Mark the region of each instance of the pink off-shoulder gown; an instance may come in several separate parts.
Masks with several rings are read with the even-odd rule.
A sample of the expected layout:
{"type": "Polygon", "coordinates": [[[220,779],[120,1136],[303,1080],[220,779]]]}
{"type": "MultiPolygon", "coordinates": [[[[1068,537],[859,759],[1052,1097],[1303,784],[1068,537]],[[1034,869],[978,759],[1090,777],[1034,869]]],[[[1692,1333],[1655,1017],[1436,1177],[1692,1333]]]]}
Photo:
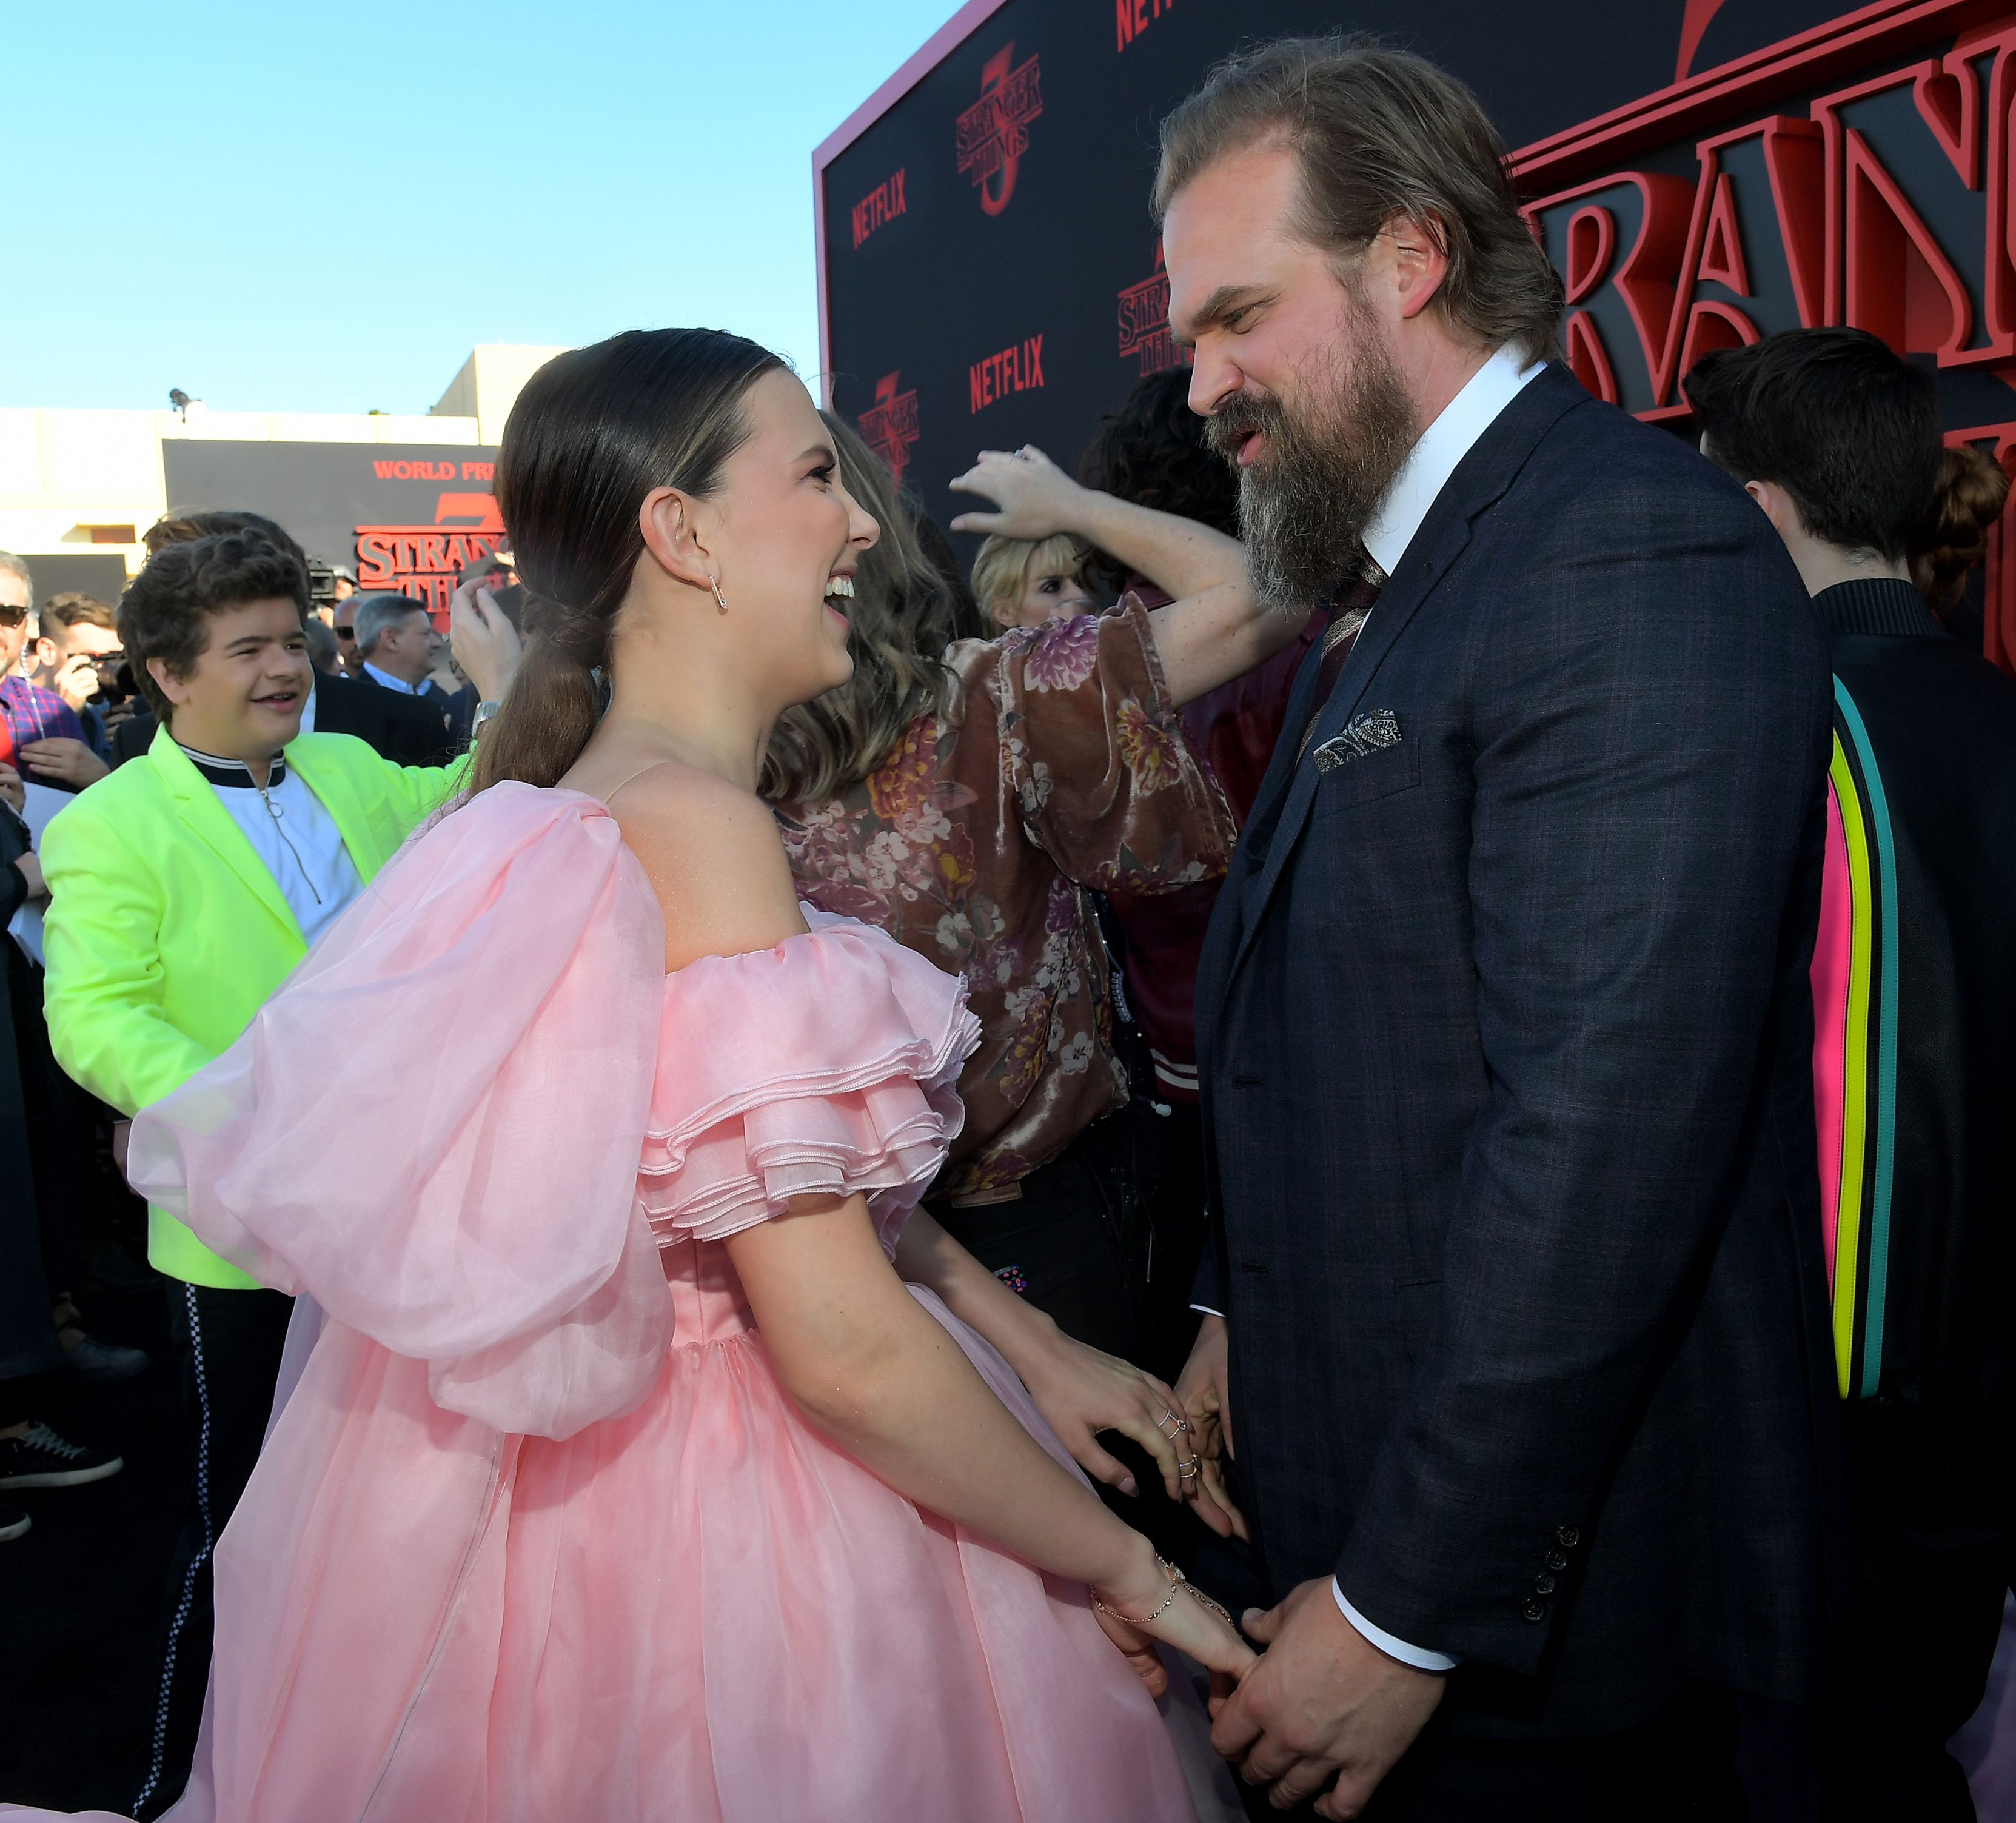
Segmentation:
{"type": "MultiPolygon", "coordinates": [[[[315,1300],[324,1325],[217,1554],[216,1645],[204,1739],[178,1819],[231,1823],[1125,1823],[1192,1817],[1184,1775],[1155,1705],[1094,1622],[1085,1595],[910,1503],[810,1427],[783,1396],[722,1242],[805,1192],[866,1192],[886,1249],[938,1168],[961,1117],[952,1084],[976,1035],[958,983],[869,928],[812,913],[813,930],[761,953],[700,961],[667,976],[656,897],[601,804],[581,794],[505,784],[444,819],[386,870],[225,1055],[135,1123],[135,1184],[265,1282],[315,1300]]],[[[1005,1361],[923,1290],[915,1293],[1043,1447],[1067,1460],[1005,1361]]]]}

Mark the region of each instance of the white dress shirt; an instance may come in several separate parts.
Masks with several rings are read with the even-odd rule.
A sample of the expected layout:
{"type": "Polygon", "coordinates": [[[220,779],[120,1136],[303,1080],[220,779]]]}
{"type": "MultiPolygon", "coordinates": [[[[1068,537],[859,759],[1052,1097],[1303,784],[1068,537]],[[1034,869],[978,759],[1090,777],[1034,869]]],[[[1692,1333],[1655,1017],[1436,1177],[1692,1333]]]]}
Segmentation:
{"type": "Polygon", "coordinates": [[[211,787],[219,803],[242,832],[272,877],[310,948],[362,890],[362,880],[331,815],[299,775],[286,767],[284,753],[274,764],[279,777],[261,787],[243,763],[182,748],[211,787]]]}
{"type": "Polygon", "coordinates": [[[364,663],[364,668],[380,685],[394,692],[416,697],[427,695],[428,685],[426,679],[416,685],[386,672],[367,660],[364,663]]]}
{"type": "MultiPolygon", "coordinates": [[[[1541,372],[1545,363],[1529,361],[1510,343],[1496,351],[1426,429],[1405,460],[1380,508],[1363,534],[1366,548],[1385,577],[1394,574],[1431,508],[1463,458],[1525,386],[1541,372]]],[[[1458,1659],[1399,1639],[1369,1620],[1354,1606],[1334,1577],[1331,1587],[1337,1605],[1351,1625],[1382,1652],[1417,1670],[1445,1673],[1456,1667],[1458,1659]]],[[[1222,1315],[1198,1304],[1193,1307],[1206,1314],[1222,1315]]]]}

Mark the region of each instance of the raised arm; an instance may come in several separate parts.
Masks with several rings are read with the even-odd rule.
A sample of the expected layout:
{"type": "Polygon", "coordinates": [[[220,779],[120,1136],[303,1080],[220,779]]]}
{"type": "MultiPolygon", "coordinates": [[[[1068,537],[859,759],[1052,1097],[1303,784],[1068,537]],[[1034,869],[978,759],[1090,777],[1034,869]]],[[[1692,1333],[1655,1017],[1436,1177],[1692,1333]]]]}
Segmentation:
{"type": "Polygon", "coordinates": [[[992,499],[996,510],[964,512],[951,520],[953,530],[1035,540],[1065,532],[1096,545],[1175,599],[1150,617],[1171,695],[1179,706],[1239,677],[1291,642],[1301,630],[1304,618],[1270,612],[1255,595],[1247,581],[1244,548],[1237,541],[1192,520],[1136,505],[1076,484],[1039,451],[1028,449],[1015,454],[984,451],[973,469],[949,484],[954,490],[992,499]]]}

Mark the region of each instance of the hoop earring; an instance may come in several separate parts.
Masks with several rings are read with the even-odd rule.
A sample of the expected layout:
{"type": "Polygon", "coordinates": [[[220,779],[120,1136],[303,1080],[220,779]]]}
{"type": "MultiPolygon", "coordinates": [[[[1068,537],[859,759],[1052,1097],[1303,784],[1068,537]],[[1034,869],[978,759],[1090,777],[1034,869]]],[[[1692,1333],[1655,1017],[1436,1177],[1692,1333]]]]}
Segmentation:
{"type": "Polygon", "coordinates": [[[729,610],[718,579],[710,574],[710,584],[720,613],[725,615],[729,610]]]}

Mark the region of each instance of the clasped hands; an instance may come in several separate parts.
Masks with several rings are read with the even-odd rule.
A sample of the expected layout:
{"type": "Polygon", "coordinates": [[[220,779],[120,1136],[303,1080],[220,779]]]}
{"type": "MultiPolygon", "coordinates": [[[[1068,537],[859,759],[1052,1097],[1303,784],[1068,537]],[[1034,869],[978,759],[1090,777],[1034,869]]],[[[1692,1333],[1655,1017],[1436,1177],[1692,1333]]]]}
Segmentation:
{"type": "MultiPolygon", "coordinates": [[[[1359,1816],[1381,1780],[1410,1746],[1442,1699],[1445,1678],[1402,1663],[1374,1647],[1345,1618],[1327,1577],[1299,1584],[1274,1609],[1249,1609],[1240,1621],[1246,1635],[1266,1649],[1227,1695],[1213,1697],[1212,1743],[1250,1784],[1269,1785],[1271,1803],[1285,1810],[1317,1794],[1315,1814],[1330,1820],[1359,1816]]],[[[1226,1487],[1222,1465],[1234,1452],[1226,1386],[1229,1339],[1222,1318],[1205,1316],[1194,1348],[1174,1391],[1190,1426],[1201,1470],[1186,1487],[1201,1520],[1222,1537],[1248,1537],[1247,1525],[1226,1487]]]]}

